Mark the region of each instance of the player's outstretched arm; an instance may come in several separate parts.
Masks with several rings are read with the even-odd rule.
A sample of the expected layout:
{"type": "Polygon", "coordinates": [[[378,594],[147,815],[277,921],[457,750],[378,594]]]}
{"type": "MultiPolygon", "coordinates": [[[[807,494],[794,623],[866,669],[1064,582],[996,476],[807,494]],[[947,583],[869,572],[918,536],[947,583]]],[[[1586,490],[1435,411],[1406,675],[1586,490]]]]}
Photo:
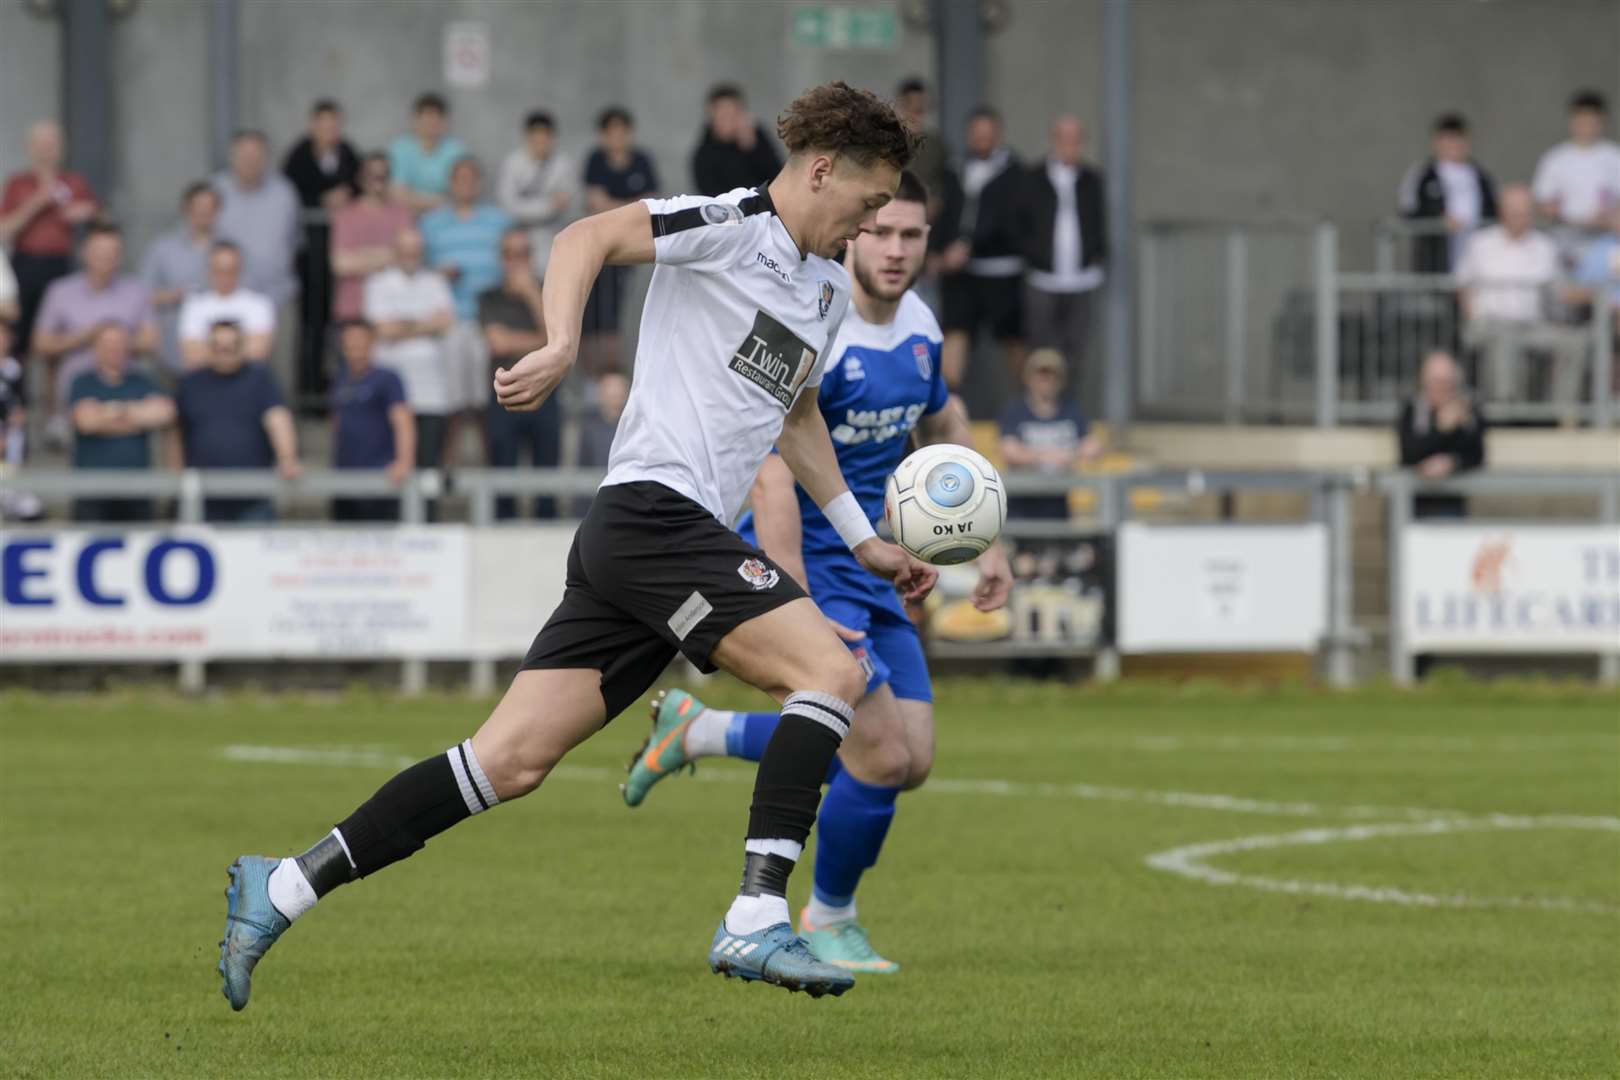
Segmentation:
{"type": "Polygon", "coordinates": [[[802,554],[802,526],[793,475],[779,454],[772,454],[767,457],[756,476],[750,498],[759,547],[808,591],[809,587],[802,554]]]}
{"type": "Polygon", "coordinates": [[[547,345],[524,356],[516,363],[495,373],[494,388],[498,402],[509,411],[533,411],[541,406],[572,367],[577,354],[584,307],[592,285],[605,264],[624,265],[653,262],[655,253],[650,214],[645,204],[637,202],[574,222],[557,235],[547,267],[542,303],[547,345]]]}
{"type": "Polygon", "coordinates": [[[927,595],[938,577],[934,568],[914,558],[895,545],[879,540],[843,479],[831,439],[814,394],[805,391],[788,414],[776,447],[794,477],[823,511],[863,566],[873,573],[892,581],[908,600],[919,600],[927,595]]]}
{"type": "MultiPolygon", "coordinates": [[[[1005,551],[998,539],[979,556],[975,563],[981,574],[971,596],[975,607],[982,611],[992,611],[1004,606],[1009,596],[1012,582],[1012,573],[1005,551]]],[[[916,432],[919,445],[946,443],[973,447],[972,433],[965,410],[953,396],[941,410],[921,418],[916,432]]]]}

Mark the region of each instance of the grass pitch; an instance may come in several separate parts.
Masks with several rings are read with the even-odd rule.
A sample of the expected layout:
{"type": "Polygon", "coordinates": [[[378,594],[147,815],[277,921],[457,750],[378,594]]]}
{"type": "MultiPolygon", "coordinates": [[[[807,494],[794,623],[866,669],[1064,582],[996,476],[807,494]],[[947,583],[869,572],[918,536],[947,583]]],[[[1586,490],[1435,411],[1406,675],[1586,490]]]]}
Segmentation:
{"type": "MultiPolygon", "coordinates": [[[[949,681],[940,688],[938,766],[928,789],[905,796],[881,864],[863,884],[860,908],[878,946],[906,967],[897,978],[864,977],[845,998],[819,1001],[710,976],[703,957],[738,875],[751,767],[726,761],[663,783],[636,812],[623,807],[615,783],[646,722],[632,712],[582,748],[537,795],[455,829],[408,862],[337,893],[290,931],[260,968],[248,1011],[231,1014],[215,973],[227,864],[237,853],[301,850],[404,763],[445,748],[479,723],[487,704],[452,698],[222,696],[197,702],[137,691],[82,698],[0,695],[0,1075],[21,1076],[1070,1077],[1615,1076],[1620,1053],[1620,703],[1611,692],[1493,685],[1347,694],[1126,686],[1099,690],[949,681]]],[[[713,685],[698,692],[725,703],[757,703],[752,694],[713,685]]],[[[795,876],[796,902],[808,890],[808,866],[795,876]]]]}

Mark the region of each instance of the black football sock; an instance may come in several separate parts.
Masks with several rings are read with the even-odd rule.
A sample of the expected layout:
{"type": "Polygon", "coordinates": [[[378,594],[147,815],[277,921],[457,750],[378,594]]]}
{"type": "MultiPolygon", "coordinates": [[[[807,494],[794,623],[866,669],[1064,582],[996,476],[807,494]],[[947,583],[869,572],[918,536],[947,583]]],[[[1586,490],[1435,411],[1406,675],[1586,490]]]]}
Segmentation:
{"type": "Polygon", "coordinates": [[[760,761],[748,827],[742,895],[785,895],[786,878],[803,847],[815,819],[823,781],[853,718],[852,706],[831,695],[809,691],[792,694],[784,702],[780,719],[760,761]]]}
{"type": "Polygon", "coordinates": [[[472,815],[496,805],[499,800],[473,753],[470,739],[441,754],[417,763],[392,778],[333,830],[342,850],[336,853],[320,844],[299,858],[301,870],[308,856],[313,866],[304,872],[318,896],[354,877],[365,877],[420,850],[426,841],[472,815]],[[342,856],[347,866],[337,863],[335,853],[342,856]]]}

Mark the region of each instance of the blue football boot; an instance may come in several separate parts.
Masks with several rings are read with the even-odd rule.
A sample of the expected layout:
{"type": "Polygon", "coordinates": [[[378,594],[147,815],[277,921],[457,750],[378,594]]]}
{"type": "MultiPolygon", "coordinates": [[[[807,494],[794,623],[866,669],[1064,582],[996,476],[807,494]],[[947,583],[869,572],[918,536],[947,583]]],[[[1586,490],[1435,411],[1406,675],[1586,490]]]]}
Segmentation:
{"type": "Polygon", "coordinates": [[[783,987],[792,992],[804,991],[815,999],[829,993],[836,997],[851,988],[855,981],[851,973],[843,968],[819,960],[786,922],[774,924],[747,935],[730,933],[722,920],[709,953],[709,962],[712,972],[749,981],[759,981],[783,987]]]}
{"type": "Polygon", "coordinates": [[[234,1010],[241,1011],[249,1002],[252,973],[257,963],[291,924],[271,903],[268,892],[269,876],[280,860],[244,854],[227,869],[231,883],[226,891],[227,915],[218,968],[223,980],[222,991],[234,1010]]]}

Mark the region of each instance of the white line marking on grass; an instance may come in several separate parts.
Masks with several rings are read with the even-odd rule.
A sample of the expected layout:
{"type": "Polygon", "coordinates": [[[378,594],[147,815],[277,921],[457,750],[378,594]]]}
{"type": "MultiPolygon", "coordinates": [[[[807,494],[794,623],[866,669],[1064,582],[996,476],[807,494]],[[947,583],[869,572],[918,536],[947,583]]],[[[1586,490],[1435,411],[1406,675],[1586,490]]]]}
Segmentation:
{"type": "Polygon", "coordinates": [[[1196,752],[1271,753],[1512,753],[1593,750],[1620,752],[1620,736],[1593,733],[1547,734],[1517,736],[1456,736],[1401,734],[1370,736],[1167,733],[1132,735],[1076,732],[1045,737],[983,738],[968,734],[952,739],[963,746],[986,746],[1002,751],[1088,749],[1158,753],[1196,752]]]}
{"type": "MultiPolygon", "coordinates": [[[[986,779],[933,779],[923,790],[951,794],[1002,797],[1066,798],[1147,804],[1208,811],[1293,817],[1405,818],[1409,821],[1308,829],[1290,833],[1261,835],[1181,846],[1146,857],[1149,867],[1213,885],[1238,885],[1265,891],[1432,908],[1516,908],[1611,914],[1620,911],[1615,905],[1557,897],[1497,898],[1432,894],[1387,887],[1285,879],[1236,873],[1211,866],[1207,860],[1239,852],[1403,836],[1440,836],[1469,831],[1556,828],[1620,831],[1620,818],[1552,815],[1530,817],[1499,814],[1472,816],[1468,812],[1416,807],[1336,806],[1303,801],[1281,802],[1221,794],[1160,791],[1076,783],[1063,784],[986,779]]],[[[413,764],[416,758],[374,747],[303,748],[237,744],[221,748],[222,757],[235,762],[399,769],[413,764]]],[[[562,765],[551,775],[559,780],[619,783],[623,772],[605,767],[562,765]]],[[[751,784],[754,776],[744,770],[709,770],[694,776],[700,783],[751,784]]]]}
{"type": "Polygon", "coordinates": [[[1620,818],[1555,815],[1525,817],[1499,814],[1467,819],[1441,818],[1427,821],[1309,829],[1285,834],[1261,835],[1183,846],[1148,856],[1145,861],[1149,867],[1217,886],[1237,885],[1272,892],[1431,908],[1516,908],[1607,914],[1620,912],[1617,905],[1550,896],[1490,897],[1416,892],[1390,887],[1288,879],[1237,873],[1209,865],[1209,859],[1241,852],[1405,836],[1440,836],[1463,832],[1499,830],[1566,829],[1620,831],[1620,818]]]}
{"type": "MultiPolygon", "coordinates": [[[[921,790],[943,793],[1003,797],[1052,798],[1137,803],[1222,812],[1292,817],[1407,818],[1426,820],[1445,817],[1466,818],[1468,812],[1431,808],[1374,806],[1335,806],[1303,801],[1279,802],[1225,794],[1148,790],[1080,783],[1029,782],[992,779],[934,778],[921,790]]],[[[418,759],[372,747],[303,748],[236,744],[223,748],[222,754],[228,761],[342,767],[379,767],[404,768],[418,759]]],[[[619,783],[624,773],[610,768],[563,764],[552,773],[554,779],[619,783]]],[[[702,783],[753,784],[752,773],[729,769],[700,771],[693,778],[702,783]]]]}

